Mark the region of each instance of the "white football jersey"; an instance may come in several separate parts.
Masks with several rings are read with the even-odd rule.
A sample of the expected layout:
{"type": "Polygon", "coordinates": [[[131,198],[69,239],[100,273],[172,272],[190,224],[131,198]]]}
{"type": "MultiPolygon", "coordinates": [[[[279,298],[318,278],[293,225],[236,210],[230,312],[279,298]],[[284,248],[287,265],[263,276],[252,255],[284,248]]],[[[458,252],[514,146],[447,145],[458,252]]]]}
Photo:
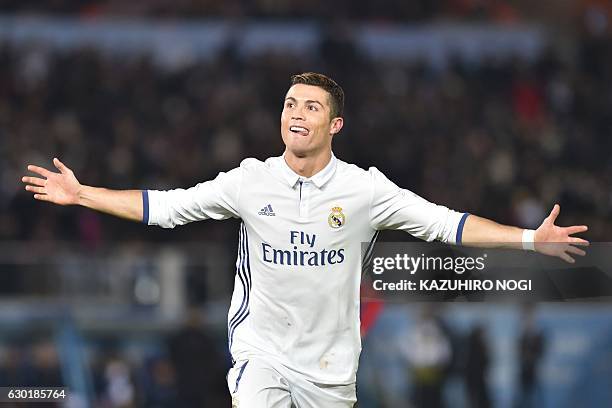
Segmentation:
{"type": "Polygon", "coordinates": [[[378,230],[391,229],[402,230],[427,241],[438,240],[454,244],[460,242],[463,224],[467,215],[431,203],[409,191],[398,187],[374,167],[367,171],[332,157],[328,165],[311,178],[302,177],[292,171],[282,156],[270,158],[263,162],[252,158],[244,160],[239,167],[188,189],[143,192],[145,223],[168,228],[203,219],[241,218],[234,290],[228,317],[228,341],[234,360],[248,359],[250,355],[268,356],[315,382],[329,384],[348,384],[354,382],[361,348],[359,314],[360,310],[361,242],[374,242],[378,230]]]}

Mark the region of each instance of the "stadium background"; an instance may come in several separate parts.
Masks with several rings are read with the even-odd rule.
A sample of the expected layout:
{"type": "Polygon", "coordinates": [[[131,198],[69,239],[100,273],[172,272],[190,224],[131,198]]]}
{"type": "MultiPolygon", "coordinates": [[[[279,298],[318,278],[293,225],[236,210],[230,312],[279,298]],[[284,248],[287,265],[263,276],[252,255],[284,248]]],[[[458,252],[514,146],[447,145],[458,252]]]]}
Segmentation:
{"type": "MultiPolygon", "coordinates": [[[[78,208],[58,208],[34,201],[19,182],[27,163],[49,166],[51,157],[60,156],[84,184],[117,188],[187,187],[237,165],[244,156],[263,158],[281,153],[278,120],[289,75],[306,70],[324,71],[346,89],[346,126],[335,142],[336,155],[363,167],[376,166],[397,183],[437,203],[524,227],[536,227],[556,201],[562,205],[560,224],[589,224],[588,240],[607,242],[610,228],[612,165],[612,8],[606,0],[523,1],[487,0],[297,2],[288,0],[230,1],[8,1],[0,9],[0,385],[67,385],[80,399],[73,406],[118,407],[187,407],[186,397],[205,407],[228,406],[224,381],[229,359],[226,348],[225,320],[232,281],[238,223],[233,221],[197,223],[170,231],[133,224],[78,208]]],[[[492,407],[531,406],[521,399],[521,333],[526,314],[518,304],[437,304],[436,311],[453,358],[440,356],[439,381],[447,407],[479,406],[468,396],[489,391],[492,407]]],[[[543,334],[532,407],[602,407],[612,402],[612,309],[605,303],[545,304],[534,307],[535,325],[543,334]]],[[[413,339],[427,305],[386,305],[366,335],[357,386],[361,407],[403,407],[420,404],[413,339]]],[[[385,233],[382,240],[407,240],[405,234],[385,233]]]]}

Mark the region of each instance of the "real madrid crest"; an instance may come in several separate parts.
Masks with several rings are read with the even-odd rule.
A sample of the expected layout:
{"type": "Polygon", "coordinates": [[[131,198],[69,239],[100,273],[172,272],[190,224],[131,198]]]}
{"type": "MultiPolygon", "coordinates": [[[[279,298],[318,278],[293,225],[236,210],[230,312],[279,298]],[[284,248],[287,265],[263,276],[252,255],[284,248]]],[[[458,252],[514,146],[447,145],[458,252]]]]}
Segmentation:
{"type": "Polygon", "coordinates": [[[346,220],[346,218],[342,211],[342,207],[333,207],[329,216],[328,217],[328,223],[330,227],[336,229],[341,227],[345,224],[346,220]]]}

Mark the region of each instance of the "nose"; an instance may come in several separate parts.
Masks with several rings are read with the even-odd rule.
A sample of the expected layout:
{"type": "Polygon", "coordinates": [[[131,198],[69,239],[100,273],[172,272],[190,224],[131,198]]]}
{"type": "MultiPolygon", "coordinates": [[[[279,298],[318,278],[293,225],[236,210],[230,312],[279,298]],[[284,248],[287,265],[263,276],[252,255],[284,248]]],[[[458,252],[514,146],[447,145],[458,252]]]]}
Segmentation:
{"type": "Polygon", "coordinates": [[[302,120],[306,119],[305,118],[303,112],[304,107],[297,106],[293,111],[291,115],[291,119],[302,120]]]}

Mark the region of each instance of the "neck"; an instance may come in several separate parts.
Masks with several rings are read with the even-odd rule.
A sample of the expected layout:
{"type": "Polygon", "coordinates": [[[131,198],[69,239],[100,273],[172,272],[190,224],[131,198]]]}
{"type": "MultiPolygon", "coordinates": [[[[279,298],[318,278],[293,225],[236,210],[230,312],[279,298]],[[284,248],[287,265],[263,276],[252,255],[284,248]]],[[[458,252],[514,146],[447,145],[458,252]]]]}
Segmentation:
{"type": "Polygon", "coordinates": [[[332,155],[331,150],[325,151],[315,156],[309,156],[299,157],[287,150],[285,150],[284,157],[286,163],[294,172],[303,177],[309,178],[316,174],[327,166],[331,159],[332,155]]]}

